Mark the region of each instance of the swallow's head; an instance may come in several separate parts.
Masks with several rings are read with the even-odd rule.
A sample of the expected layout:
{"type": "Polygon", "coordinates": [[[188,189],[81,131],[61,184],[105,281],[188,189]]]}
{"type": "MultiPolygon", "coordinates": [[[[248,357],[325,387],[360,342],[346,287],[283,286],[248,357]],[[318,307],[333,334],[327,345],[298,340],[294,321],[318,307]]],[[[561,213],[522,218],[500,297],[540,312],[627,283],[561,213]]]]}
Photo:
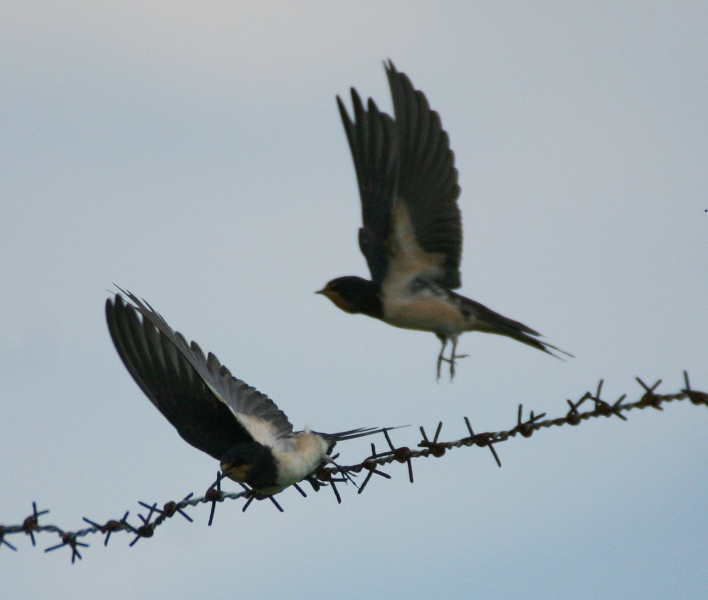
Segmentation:
{"type": "Polygon", "coordinates": [[[380,295],[380,286],[374,282],[353,276],[346,276],[329,281],[323,289],[316,292],[327,297],[339,308],[349,313],[361,313],[378,318],[383,317],[383,307],[380,295]]]}
{"type": "Polygon", "coordinates": [[[277,466],[272,452],[268,447],[256,442],[248,442],[235,445],[223,455],[220,461],[220,467],[225,476],[235,481],[246,483],[256,489],[268,488],[276,482],[278,478],[277,466]]]}

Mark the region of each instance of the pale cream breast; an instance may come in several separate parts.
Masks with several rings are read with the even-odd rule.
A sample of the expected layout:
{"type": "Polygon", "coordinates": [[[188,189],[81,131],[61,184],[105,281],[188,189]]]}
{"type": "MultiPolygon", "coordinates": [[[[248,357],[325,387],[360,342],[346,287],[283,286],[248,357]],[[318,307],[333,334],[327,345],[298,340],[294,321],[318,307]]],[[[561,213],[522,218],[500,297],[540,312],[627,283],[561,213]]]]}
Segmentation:
{"type": "Polygon", "coordinates": [[[293,446],[289,451],[280,451],[276,448],[272,451],[277,464],[279,474],[278,485],[284,488],[300,481],[319,467],[328,450],[328,442],[318,435],[305,430],[292,438],[293,446]]]}
{"type": "Polygon", "coordinates": [[[384,315],[386,322],[397,327],[434,332],[449,335],[462,333],[466,328],[466,323],[464,317],[457,308],[445,299],[431,294],[427,297],[418,295],[412,297],[400,296],[392,301],[384,302],[384,315]]]}

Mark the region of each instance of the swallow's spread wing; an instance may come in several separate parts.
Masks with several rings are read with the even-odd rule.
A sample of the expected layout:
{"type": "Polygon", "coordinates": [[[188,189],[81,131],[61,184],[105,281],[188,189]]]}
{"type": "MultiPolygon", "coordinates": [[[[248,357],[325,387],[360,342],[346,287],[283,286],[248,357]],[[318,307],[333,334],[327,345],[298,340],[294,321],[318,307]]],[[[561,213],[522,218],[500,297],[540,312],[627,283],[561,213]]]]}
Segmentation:
{"type": "Polygon", "coordinates": [[[461,287],[459,268],[462,250],[462,224],[457,199],[460,193],[457,170],[454,165],[454,153],[450,150],[448,134],[443,130],[439,114],[431,109],[424,94],[414,89],[406,74],[398,72],[390,60],[386,70],[392,95],[400,159],[397,195],[400,205],[394,207],[394,234],[398,238],[392,248],[393,252],[391,269],[406,271],[417,269],[424,275],[451,289],[461,287]],[[411,226],[416,240],[410,239],[407,230],[411,226]]]}
{"type": "Polygon", "coordinates": [[[393,100],[395,122],[369,99],[366,111],[357,92],[351,89],[354,119],[350,118],[339,96],[337,101],[355,165],[362,205],[363,225],[359,232],[360,247],[367,261],[374,282],[381,284],[387,278],[395,279],[422,276],[453,289],[461,285],[459,269],[462,247],[462,229],[460,212],[457,201],[460,191],[457,172],[447,133],[442,128],[439,115],[430,108],[424,94],[414,88],[406,75],[397,71],[390,60],[386,68],[393,100]]]}
{"type": "Polygon", "coordinates": [[[147,396],[187,442],[218,460],[235,444],[254,440],[271,447],[292,435],[292,426],[283,412],[266,396],[232,375],[211,352],[207,358],[195,342],[190,345],[180,333],[173,331],[156,311],[129,292],[124,292],[135,306],[125,303],[120,295],[106,301],[106,314],[109,330],[116,348],[127,369],[147,396]]]}
{"type": "Polygon", "coordinates": [[[396,191],[398,164],[397,144],[394,124],[390,116],[379,111],[373,100],[369,99],[366,111],[357,92],[352,88],[351,92],[353,105],[354,121],[351,120],[341,99],[337,96],[337,102],[354,161],[361,199],[363,225],[359,232],[359,245],[368,265],[374,282],[381,283],[386,274],[387,264],[387,241],[390,229],[391,214],[396,191]]]}

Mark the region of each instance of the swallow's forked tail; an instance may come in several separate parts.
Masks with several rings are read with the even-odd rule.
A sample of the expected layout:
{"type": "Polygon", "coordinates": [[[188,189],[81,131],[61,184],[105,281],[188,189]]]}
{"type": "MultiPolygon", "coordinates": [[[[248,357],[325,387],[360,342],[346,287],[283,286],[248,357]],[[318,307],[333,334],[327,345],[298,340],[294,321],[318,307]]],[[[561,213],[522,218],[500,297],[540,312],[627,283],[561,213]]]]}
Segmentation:
{"type": "Polygon", "coordinates": [[[476,330],[508,337],[547,353],[559,359],[564,360],[564,358],[553,352],[553,351],[574,359],[573,355],[549,343],[539,339],[543,335],[517,321],[508,318],[487,308],[480,304],[476,303],[476,315],[475,324],[472,330],[476,330]]]}

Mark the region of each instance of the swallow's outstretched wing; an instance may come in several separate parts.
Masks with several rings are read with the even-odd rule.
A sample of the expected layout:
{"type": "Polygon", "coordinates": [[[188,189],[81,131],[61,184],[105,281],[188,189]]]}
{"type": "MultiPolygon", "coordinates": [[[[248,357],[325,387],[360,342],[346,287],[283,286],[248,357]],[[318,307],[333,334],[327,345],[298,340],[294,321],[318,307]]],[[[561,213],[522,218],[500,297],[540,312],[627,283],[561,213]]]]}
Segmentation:
{"type": "Polygon", "coordinates": [[[409,261],[423,258],[429,261],[421,274],[450,289],[458,288],[461,284],[459,269],[462,250],[462,228],[460,211],[457,202],[460,192],[457,170],[454,165],[454,155],[450,148],[448,134],[443,130],[438,112],[431,110],[423,92],[415,89],[407,75],[396,70],[392,62],[388,61],[386,69],[393,101],[399,153],[399,171],[397,197],[406,211],[393,209],[394,226],[392,233],[401,232],[392,259],[399,269],[406,270],[412,266],[409,261]],[[410,220],[415,240],[406,240],[406,218],[410,220]],[[424,257],[418,257],[414,243],[422,250],[424,257]]]}
{"type": "Polygon", "coordinates": [[[385,280],[412,276],[422,276],[452,289],[460,286],[460,266],[462,246],[462,229],[460,212],[457,201],[460,191],[448,136],[443,129],[438,113],[431,110],[423,93],[414,89],[408,77],[398,71],[390,60],[386,66],[394,106],[395,122],[369,99],[366,110],[356,90],[351,90],[354,120],[350,118],[339,96],[337,101],[355,165],[362,206],[363,226],[359,232],[359,242],[375,283],[383,284],[385,280]]]}
{"type": "Polygon", "coordinates": [[[127,304],[119,294],[106,301],[106,314],[109,330],[115,346],[126,367],[141,389],[187,442],[218,460],[234,445],[243,442],[255,441],[271,447],[290,437],[293,429],[285,414],[265,395],[233,376],[210,352],[207,358],[195,342],[189,344],[181,334],[172,330],[162,317],[147,304],[129,292],[122,291],[134,304],[127,304]]]}
{"type": "Polygon", "coordinates": [[[352,88],[351,92],[353,107],[354,120],[351,119],[341,99],[337,95],[337,102],[352,154],[360,192],[363,224],[359,231],[359,242],[360,248],[365,257],[372,276],[372,280],[379,283],[384,279],[387,269],[387,242],[390,230],[391,214],[396,193],[398,172],[398,154],[395,127],[392,118],[379,110],[373,100],[369,99],[366,111],[356,90],[352,88]]]}

